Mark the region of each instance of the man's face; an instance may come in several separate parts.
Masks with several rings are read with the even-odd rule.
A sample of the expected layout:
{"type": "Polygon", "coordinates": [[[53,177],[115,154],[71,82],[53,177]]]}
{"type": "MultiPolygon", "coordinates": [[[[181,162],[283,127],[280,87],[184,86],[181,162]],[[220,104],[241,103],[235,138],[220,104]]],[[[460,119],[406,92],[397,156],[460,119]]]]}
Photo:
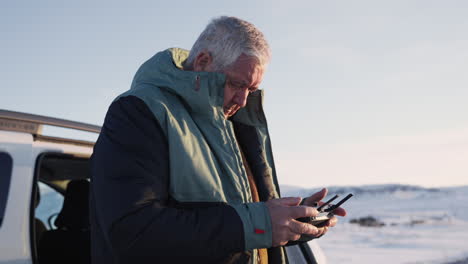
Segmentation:
{"type": "Polygon", "coordinates": [[[226,76],[226,81],[224,89],[224,95],[223,110],[226,119],[235,114],[240,108],[245,107],[249,93],[256,91],[263,78],[264,70],[259,64],[255,58],[243,54],[231,65],[222,71],[226,76]]]}

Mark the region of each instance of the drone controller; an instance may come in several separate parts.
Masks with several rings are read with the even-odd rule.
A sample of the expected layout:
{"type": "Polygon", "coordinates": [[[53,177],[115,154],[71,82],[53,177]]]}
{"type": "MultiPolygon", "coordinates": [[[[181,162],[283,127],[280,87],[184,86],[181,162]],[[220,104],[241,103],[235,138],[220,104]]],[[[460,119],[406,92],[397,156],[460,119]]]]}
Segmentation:
{"type": "MultiPolygon", "coordinates": [[[[327,222],[330,219],[334,216],[333,211],[336,209],[353,196],[353,194],[349,194],[335,205],[329,204],[333,201],[339,196],[336,195],[318,207],[317,208],[319,215],[312,217],[307,217],[299,218],[296,220],[303,222],[308,223],[315,226],[319,228],[324,226],[327,222]]],[[[302,234],[300,239],[296,242],[306,242],[319,237],[315,237],[307,234],[302,234]]]]}
{"type": "Polygon", "coordinates": [[[296,220],[303,222],[308,223],[317,227],[321,227],[330,219],[334,216],[333,211],[336,209],[354,195],[349,193],[346,197],[341,200],[336,204],[330,204],[330,203],[340,196],[336,195],[318,207],[317,208],[318,213],[320,214],[314,217],[307,217],[299,218],[296,220]]]}

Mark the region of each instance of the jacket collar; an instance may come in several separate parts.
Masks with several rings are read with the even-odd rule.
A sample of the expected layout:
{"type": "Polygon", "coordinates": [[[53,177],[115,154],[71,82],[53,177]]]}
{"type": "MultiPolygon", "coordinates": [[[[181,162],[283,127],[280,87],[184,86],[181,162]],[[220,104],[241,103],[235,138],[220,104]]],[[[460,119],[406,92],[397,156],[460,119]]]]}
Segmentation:
{"type": "MultiPolygon", "coordinates": [[[[169,92],[179,97],[185,104],[189,108],[190,112],[203,115],[208,115],[217,119],[224,118],[222,106],[224,93],[225,75],[221,73],[211,72],[204,72],[184,71],[182,68],[183,63],[189,55],[189,51],[178,48],[171,48],[156,54],[142,65],[137,72],[132,83],[131,89],[137,89],[144,84],[167,90],[169,92]]],[[[259,90],[249,96],[246,107],[242,109],[232,117],[235,121],[252,125],[259,125],[265,122],[262,109],[263,91],[259,90]]]]}

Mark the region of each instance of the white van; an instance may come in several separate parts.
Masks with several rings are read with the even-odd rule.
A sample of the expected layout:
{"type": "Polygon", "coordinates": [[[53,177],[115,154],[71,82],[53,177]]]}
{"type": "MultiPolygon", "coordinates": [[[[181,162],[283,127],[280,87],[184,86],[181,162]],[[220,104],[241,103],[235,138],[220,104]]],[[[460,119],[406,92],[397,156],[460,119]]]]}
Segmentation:
{"type": "MultiPolygon", "coordinates": [[[[43,116],[0,110],[0,264],[8,263],[13,264],[32,263],[37,264],[56,263],[50,260],[50,255],[77,254],[84,259],[89,258],[89,237],[81,242],[81,247],[76,247],[77,240],[73,240],[75,245],[60,242],[64,237],[68,236],[66,223],[67,215],[71,215],[68,219],[75,221],[80,218],[84,224],[79,231],[82,234],[89,234],[88,209],[87,194],[82,194],[80,199],[73,197],[72,202],[66,202],[69,197],[67,186],[72,182],[88,183],[90,178],[89,171],[89,159],[92,153],[94,142],[67,138],[46,136],[42,134],[43,126],[52,126],[95,133],[99,133],[101,128],[94,125],[43,116]]],[[[310,241],[309,245],[287,247],[289,263],[326,263],[323,254],[315,241],[310,241]]],[[[57,255],[51,258],[57,260],[57,255]]],[[[64,258],[63,263],[68,263],[64,258]]]]}

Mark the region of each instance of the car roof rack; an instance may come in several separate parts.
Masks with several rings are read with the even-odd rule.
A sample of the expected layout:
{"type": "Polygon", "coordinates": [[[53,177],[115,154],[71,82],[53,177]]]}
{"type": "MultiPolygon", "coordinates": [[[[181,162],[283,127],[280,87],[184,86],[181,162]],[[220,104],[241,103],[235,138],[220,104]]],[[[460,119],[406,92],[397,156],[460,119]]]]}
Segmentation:
{"type": "Polygon", "coordinates": [[[56,118],[38,115],[19,112],[4,110],[0,109],[0,130],[5,130],[19,132],[24,132],[32,134],[36,137],[46,139],[50,139],[46,141],[64,141],[78,143],[86,143],[87,146],[90,142],[53,137],[45,136],[42,135],[42,129],[43,125],[47,125],[64,128],[95,133],[100,133],[101,129],[100,126],[56,118]]]}

